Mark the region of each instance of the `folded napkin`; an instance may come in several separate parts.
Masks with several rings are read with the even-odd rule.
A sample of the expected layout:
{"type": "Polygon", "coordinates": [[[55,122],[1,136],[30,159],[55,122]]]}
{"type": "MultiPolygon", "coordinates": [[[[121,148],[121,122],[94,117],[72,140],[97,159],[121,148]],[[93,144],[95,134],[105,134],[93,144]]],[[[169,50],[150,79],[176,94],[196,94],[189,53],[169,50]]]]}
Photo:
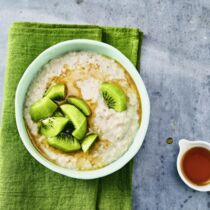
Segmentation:
{"type": "Polygon", "coordinates": [[[137,66],[139,56],[141,43],[143,35],[138,29],[130,28],[105,27],[77,25],[43,24],[39,23],[17,22],[12,25],[9,32],[8,57],[4,91],[3,109],[1,122],[0,135],[0,209],[5,210],[66,210],[93,210],[97,209],[104,210],[130,210],[132,207],[132,161],[121,170],[104,178],[86,181],[73,179],[53,172],[43,166],[33,159],[24,147],[18,134],[15,121],[15,110],[14,103],[16,87],[23,73],[30,63],[45,49],[59,42],[67,40],[82,38],[102,41],[112,45],[117,48],[123,53],[137,66]]]}

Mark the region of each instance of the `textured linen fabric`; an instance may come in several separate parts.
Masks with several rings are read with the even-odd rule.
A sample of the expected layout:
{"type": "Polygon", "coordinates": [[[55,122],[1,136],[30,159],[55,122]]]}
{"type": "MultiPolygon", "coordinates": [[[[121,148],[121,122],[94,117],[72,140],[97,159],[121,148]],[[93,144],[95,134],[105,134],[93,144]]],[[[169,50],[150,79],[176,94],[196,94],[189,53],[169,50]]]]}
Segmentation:
{"type": "Polygon", "coordinates": [[[28,66],[42,51],[51,46],[62,41],[81,38],[96,40],[105,42],[112,45],[122,51],[136,66],[139,58],[140,47],[143,35],[138,29],[132,28],[126,28],[104,27],[84,25],[43,24],[41,23],[17,22],[11,26],[9,33],[8,50],[8,56],[4,90],[4,94],[2,115],[0,131],[0,210],[42,210],[93,210],[97,209],[104,210],[130,210],[132,207],[132,161],[119,171],[104,178],[92,180],[79,180],[70,178],[51,171],[40,164],[34,159],[30,155],[21,142],[16,126],[14,101],[16,88],[21,77],[28,66]]]}

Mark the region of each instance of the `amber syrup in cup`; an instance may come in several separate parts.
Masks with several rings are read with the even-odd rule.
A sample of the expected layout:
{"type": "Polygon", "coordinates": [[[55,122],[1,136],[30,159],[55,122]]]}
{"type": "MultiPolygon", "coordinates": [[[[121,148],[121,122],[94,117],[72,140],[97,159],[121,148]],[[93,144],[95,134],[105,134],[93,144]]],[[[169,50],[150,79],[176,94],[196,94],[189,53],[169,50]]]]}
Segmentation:
{"type": "Polygon", "coordinates": [[[186,178],[193,183],[197,185],[206,185],[210,183],[210,151],[202,147],[194,147],[190,149],[189,149],[184,155],[181,162],[182,167],[182,171],[183,171],[186,178]]]}

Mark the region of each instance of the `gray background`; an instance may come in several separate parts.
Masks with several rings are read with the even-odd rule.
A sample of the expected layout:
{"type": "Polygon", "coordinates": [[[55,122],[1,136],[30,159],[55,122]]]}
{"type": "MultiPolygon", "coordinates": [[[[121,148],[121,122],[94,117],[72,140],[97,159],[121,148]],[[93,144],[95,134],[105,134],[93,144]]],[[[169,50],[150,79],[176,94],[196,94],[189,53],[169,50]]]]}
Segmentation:
{"type": "Polygon", "coordinates": [[[210,209],[210,193],[198,193],[185,186],[178,176],[175,163],[178,150],[178,142],[179,138],[202,139],[210,142],[210,1],[206,0],[132,0],[104,0],[100,1],[94,0],[85,0],[67,1],[61,0],[53,1],[39,0],[35,1],[23,0],[0,0],[0,102],[2,102],[4,73],[5,75],[8,28],[13,21],[34,21],[56,23],[80,23],[121,26],[132,26],[139,27],[145,34],[142,50],[141,64],[142,70],[141,74],[148,89],[151,102],[151,121],[144,145],[135,158],[133,182],[133,209],[138,210],[177,210],[181,209],[188,210],[205,210],[210,209]],[[173,137],[175,142],[169,146],[164,142],[169,135],[173,137]]]}

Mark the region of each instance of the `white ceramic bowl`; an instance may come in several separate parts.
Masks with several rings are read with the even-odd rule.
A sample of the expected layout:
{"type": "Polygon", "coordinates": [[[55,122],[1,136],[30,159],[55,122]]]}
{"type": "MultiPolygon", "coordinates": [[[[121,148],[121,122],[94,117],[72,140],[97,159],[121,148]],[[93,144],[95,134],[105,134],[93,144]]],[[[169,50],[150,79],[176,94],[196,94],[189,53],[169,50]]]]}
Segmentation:
{"type": "Polygon", "coordinates": [[[16,92],[15,104],[16,120],[18,130],[23,143],[28,151],[35,159],[46,167],[56,172],[73,178],[84,179],[92,179],[102,177],[110,174],[118,170],[131,160],[138,151],[142,144],[145,137],[149,122],[150,111],[150,107],[149,98],[144,83],[136,69],[129,59],[125,57],[122,53],[115,48],[107,44],[100,42],[91,40],[81,39],[77,39],[75,40],[65,41],[57,44],[49,48],[40,54],[29,66],[26,70],[21,79],[18,85],[16,92]],[[38,72],[48,61],[71,51],[92,51],[103,55],[108,56],[116,60],[123,65],[133,79],[135,83],[141,98],[142,112],[142,119],[140,127],[132,143],[127,151],[119,158],[115,161],[108,165],[102,168],[96,170],[86,171],[78,171],[60,167],[49,161],[41,155],[37,149],[33,145],[27,133],[23,116],[23,112],[26,94],[31,83],[36,76],[38,72]]]}
{"type": "Polygon", "coordinates": [[[178,173],[180,177],[186,185],[193,189],[198,191],[205,192],[210,191],[210,183],[206,185],[200,186],[194,184],[188,180],[185,176],[183,171],[182,170],[181,163],[182,165],[182,159],[185,153],[189,150],[195,147],[202,147],[208,150],[210,150],[210,143],[208,143],[204,141],[190,141],[185,139],[181,139],[179,142],[180,151],[179,152],[177,159],[177,167],[178,173]]]}

